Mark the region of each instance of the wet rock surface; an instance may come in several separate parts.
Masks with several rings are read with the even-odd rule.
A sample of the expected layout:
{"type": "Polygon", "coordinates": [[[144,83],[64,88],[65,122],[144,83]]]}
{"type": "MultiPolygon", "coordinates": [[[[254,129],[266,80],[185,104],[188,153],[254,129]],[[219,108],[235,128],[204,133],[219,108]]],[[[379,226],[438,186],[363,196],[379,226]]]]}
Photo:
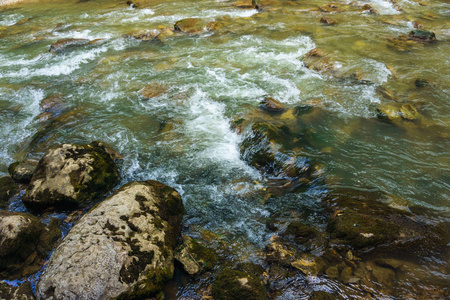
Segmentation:
{"type": "Polygon", "coordinates": [[[118,170],[111,154],[114,150],[108,150],[108,146],[99,142],[92,142],[91,144],[79,145],[75,145],[65,144],[59,147],[49,150],[45,156],[40,160],[29,186],[23,198],[24,204],[31,209],[38,210],[42,210],[51,207],[55,207],[59,209],[70,209],[92,200],[96,197],[108,192],[118,181],[118,170]]]}
{"type": "Polygon", "coordinates": [[[218,262],[218,257],[215,250],[209,248],[201,242],[193,238],[185,235],[182,239],[182,243],[177,247],[175,255],[175,259],[182,264],[183,267],[186,272],[191,275],[199,274],[201,272],[210,270],[214,268],[218,262]]]}
{"type": "Polygon", "coordinates": [[[91,43],[91,41],[87,39],[80,39],[69,38],[65,39],[61,39],[51,45],[49,49],[49,52],[57,54],[62,53],[71,49],[79,47],[85,46],[91,43]]]}
{"type": "Polygon", "coordinates": [[[8,176],[4,176],[0,177],[0,208],[4,208],[8,205],[8,201],[13,197],[18,194],[19,190],[20,192],[20,187],[16,184],[12,178],[8,176]]]}
{"type": "Polygon", "coordinates": [[[183,206],[180,195],[172,188],[155,181],[145,181],[143,182],[132,182],[125,185],[90,211],[73,227],[53,254],[38,284],[37,295],[39,299],[58,299],[76,297],[84,297],[88,299],[109,299],[115,297],[119,299],[134,299],[154,296],[162,290],[162,285],[172,277],[174,269],[173,260],[173,253],[180,230],[180,226],[183,213],[183,206]]]}
{"type": "Polygon", "coordinates": [[[34,160],[27,160],[23,162],[16,162],[10,165],[8,169],[9,172],[12,178],[17,182],[25,184],[29,184],[31,180],[33,174],[37,167],[38,163],[38,161],[34,160]]]}
{"type": "Polygon", "coordinates": [[[215,280],[212,286],[212,293],[213,299],[221,300],[230,299],[250,299],[255,300],[268,299],[267,291],[261,279],[258,277],[242,271],[233,270],[226,268],[219,275],[215,280]]]}
{"type": "Polygon", "coordinates": [[[28,282],[21,284],[18,286],[11,286],[4,282],[0,282],[0,299],[5,300],[34,300],[35,298],[30,283],[28,282]]]}
{"type": "Polygon", "coordinates": [[[38,271],[42,266],[46,257],[52,249],[54,244],[60,237],[61,233],[58,227],[58,223],[55,218],[47,227],[38,218],[30,214],[24,213],[4,211],[0,211],[0,276],[4,279],[13,279],[22,278],[30,275],[38,271]]]}

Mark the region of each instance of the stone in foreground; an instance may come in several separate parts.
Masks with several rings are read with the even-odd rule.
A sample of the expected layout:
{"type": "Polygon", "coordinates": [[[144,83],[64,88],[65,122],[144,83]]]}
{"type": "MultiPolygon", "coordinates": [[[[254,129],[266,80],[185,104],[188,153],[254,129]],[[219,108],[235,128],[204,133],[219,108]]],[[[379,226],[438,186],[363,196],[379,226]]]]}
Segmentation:
{"type": "Polygon", "coordinates": [[[113,160],[112,150],[105,144],[100,142],[91,142],[93,143],[82,145],[77,145],[65,144],[59,147],[49,150],[45,156],[41,159],[34,173],[29,186],[23,198],[23,201],[27,208],[34,210],[43,210],[50,207],[54,207],[58,209],[69,209],[78,207],[82,203],[87,202],[111,190],[118,181],[119,177],[117,167],[113,160]]]}
{"type": "Polygon", "coordinates": [[[154,296],[161,291],[164,283],[172,277],[174,269],[173,251],[176,245],[176,240],[180,232],[180,226],[184,210],[180,195],[172,188],[156,181],[146,181],[142,182],[132,182],[125,185],[90,211],[73,227],[52,256],[38,284],[37,291],[38,299],[136,299],[154,296]]]}

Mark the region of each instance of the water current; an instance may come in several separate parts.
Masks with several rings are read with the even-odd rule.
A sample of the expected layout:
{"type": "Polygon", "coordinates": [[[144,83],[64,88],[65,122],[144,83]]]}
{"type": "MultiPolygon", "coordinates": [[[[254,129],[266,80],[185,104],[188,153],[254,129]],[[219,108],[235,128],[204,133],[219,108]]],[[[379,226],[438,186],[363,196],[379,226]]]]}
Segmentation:
{"type": "MultiPolygon", "coordinates": [[[[121,166],[122,183],[137,180],[155,179],[174,187],[182,195],[186,209],[185,232],[198,237],[202,230],[209,230],[226,239],[233,250],[229,258],[261,263],[264,249],[272,234],[265,228],[269,217],[299,211],[305,220],[322,230],[326,224],[321,209],[323,194],[332,187],[350,187],[363,190],[378,190],[392,195],[393,206],[425,208],[430,222],[447,221],[450,215],[449,71],[450,5],[448,1],[412,0],[336,1],[330,6],[328,1],[262,1],[262,11],[223,0],[175,1],[161,0],[136,2],[137,9],[121,1],[66,1],[45,0],[21,3],[0,9],[0,175],[6,175],[9,163],[26,158],[40,159],[48,148],[61,143],[85,143],[95,140],[107,142],[125,157],[121,166]],[[320,109],[320,115],[303,121],[315,140],[304,152],[323,166],[324,180],[299,193],[282,194],[266,201],[260,192],[270,180],[242,159],[239,146],[244,137],[231,128],[232,121],[249,115],[268,118],[257,106],[267,94],[289,108],[301,105],[311,105],[320,109]],[[198,18],[205,22],[219,22],[222,26],[215,31],[207,30],[194,34],[177,34],[160,41],[144,41],[122,36],[135,30],[173,28],[174,23],[185,18],[198,18]],[[420,122],[386,122],[377,118],[377,109],[382,103],[413,103],[419,110],[420,122]],[[404,51],[388,44],[388,39],[409,34],[417,20],[439,40],[434,43],[417,43],[404,51]],[[334,63],[335,73],[307,68],[301,58],[313,48],[321,48],[334,63]],[[63,95],[65,112],[54,122],[42,118],[41,100],[54,94],[63,95]],[[50,44],[66,38],[100,40],[85,46],[71,48],[61,53],[49,53],[50,44]],[[150,99],[142,96],[145,85],[163,91],[150,99]],[[332,18],[337,24],[329,26],[320,22],[321,17],[332,18]],[[428,86],[421,88],[415,86],[416,79],[427,80],[428,86]],[[362,8],[366,3],[376,10],[375,15],[362,8]]],[[[360,295],[349,287],[320,277],[313,282],[300,275],[286,283],[279,299],[306,299],[311,289],[342,290],[342,295],[360,295]]],[[[193,295],[196,285],[188,285],[178,290],[177,298],[187,299],[193,295]]],[[[438,280],[450,280],[448,274],[436,272],[438,280]]]]}

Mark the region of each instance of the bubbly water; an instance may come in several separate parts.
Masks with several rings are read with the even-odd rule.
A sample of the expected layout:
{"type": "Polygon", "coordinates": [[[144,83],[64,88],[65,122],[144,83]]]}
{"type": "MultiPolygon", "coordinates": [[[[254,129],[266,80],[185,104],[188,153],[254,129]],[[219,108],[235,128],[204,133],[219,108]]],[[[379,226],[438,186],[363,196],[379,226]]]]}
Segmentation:
{"type": "MultiPolygon", "coordinates": [[[[322,13],[316,9],[328,1],[269,1],[267,11],[234,7],[232,2],[207,0],[195,1],[148,1],[143,8],[137,9],[125,5],[125,1],[48,1],[26,3],[0,9],[0,175],[6,174],[9,163],[26,157],[39,158],[49,147],[62,143],[82,143],[98,140],[107,142],[123,155],[122,182],[150,179],[158,180],[174,187],[182,194],[187,212],[184,225],[208,229],[227,237],[238,256],[251,253],[249,259],[257,261],[270,236],[265,230],[265,220],[274,213],[295,210],[312,211],[308,219],[322,227],[323,221],[313,212],[319,210],[322,193],[330,186],[349,186],[378,189],[401,198],[398,205],[428,207],[434,219],[448,220],[450,210],[449,181],[450,177],[449,108],[449,3],[444,1],[422,1],[428,6],[421,6],[415,1],[356,1],[353,5],[369,4],[379,12],[375,16],[354,8],[342,13],[322,13]],[[315,185],[303,193],[280,196],[274,203],[265,204],[257,198],[247,196],[259,192],[264,177],[240,158],[240,143],[243,137],[230,128],[231,121],[252,114],[264,114],[255,109],[266,94],[290,107],[316,102],[326,113],[309,124],[316,136],[318,148],[308,150],[324,166],[326,183],[315,185]],[[172,37],[163,42],[147,42],[121,37],[125,33],[139,29],[157,30],[158,26],[173,28],[175,21],[190,17],[222,22],[225,27],[217,32],[172,37]],[[415,101],[421,104],[422,126],[397,126],[376,119],[376,107],[387,100],[376,90],[381,85],[395,91],[398,101],[415,101]],[[387,38],[410,33],[414,20],[420,20],[435,33],[439,42],[402,53],[387,46],[387,38]],[[365,84],[308,69],[300,59],[304,54],[316,47],[323,49],[335,62],[336,69],[342,74],[360,73],[365,84]],[[66,117],[50,124],[39,120],[40,101],[55,93],[63,94],[66,117]],[[58,54],[48,53],[49,45],[64,38],[102,39],[97,43],[58,54]],[[139,92],[147,84],[164,86],[167,91],[151,99],[143,99],[139,92]],[[426,79],[432,86],[426,89],[415,88],[414,81],[419,78],[426,79]],[[339,22],[334,26],[323,26],[318,20],[325,15],[339,22]]],[[[296,287],[305,281],[288,282],[283,299],[297,299],[307,296],[296,287]]],[[[334,289],[332,282],[316,284],[323,289],[334,289]]],[[[351,1],[337,1],[340,5],[348,7],[351,1]]]]}

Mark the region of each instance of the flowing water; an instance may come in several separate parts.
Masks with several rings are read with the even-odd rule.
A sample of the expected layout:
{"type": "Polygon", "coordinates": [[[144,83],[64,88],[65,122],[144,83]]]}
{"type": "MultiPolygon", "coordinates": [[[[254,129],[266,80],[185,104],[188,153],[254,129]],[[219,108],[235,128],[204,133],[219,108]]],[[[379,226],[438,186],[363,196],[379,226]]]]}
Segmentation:
{"type": "MultiPolygon", "coordinates": [[[[182,195],[186,209],[185,231],[196,236],[205,228],[227,239],[233,250],[230,259],[261,262],[263,249],[272,234],[266,230],[266,220],[274,215],[294,211],[301,212],[305,219],[323,229],[325,223],[320,207],[323,194],[328,188],[337,186],[379,190],[394,195],[398,206],[426,208],[431,222],[448,221],[450,214],[449,69],[449,1],[414,0],[383,1],[335,1],[337,8],[328,13],[316,9],[329,1],[262,1],[263,11],[239,7],[222,0],[138,1],[139,8],[128,7],[124,1],[49,1],[44,0],[0,8],[0,175],[6,174],[8,164],[26,157],[39,159],[49,147],[62,143],[84,143],[96,140],[107,142],[123,155],[122,182],[150,179],[158,180],[176,188],[182,195]],[[231,121],[252,114],[264,118],[264,113],[256,108],[265,95],[270,95],[288,107],[311,104],[325,112],[305,123],[314,136],[313,146],[307,149],[308,155],[323,165],[325,179],[302,192],[282,195],[266,203],[260,198],[251,196],[262,189],[267,179],[241,159],[240,146],[243,137],[230,128],[231,121]],[[218,21],[223,25],[219,30],[190,35],[175,35],[164,40],[147,42],[122,36],[132,30],[173,28],[175,22],[186,18],[199,18],[206,22],[218,21]],[[377,119],[377,106],[392,101],[380,94],[380,86],[395,92],[395,101],[418,104],[421,122],[388,123],[377,119]],[[421,21],[425,28],[436,33],[437,43],[419,43],[407,52],[388,46],[388,38],[406,35],[414,28],[414,21],[421,21]],[[340,76],[308,69],[300,59],[313,48],[321,48],[334,62],[340,76]],[[41,100],[59,93],[64,98],[64,113],[52,122],[39,117],[41,100]],[[51,44],[63,38],[102,39],[94,43],[55,54],[48,51],[51,44]],[[146,100],[140,93],[146,84],[164,90],[155,97],[146,100]],[[337,20],[337,25],[327,26],[318,21],[324,16],[337,20]],[[413,82],[419,78],[429,81],[429,87],[417,88],[413,82]],[[369,3],[378,13],[373,15],[361,7],[369,3]],[[350,80],[355,72],[361,80],[350,80]]],[[[323,278],[311,282],[301,276],[285,283],[285,290],[280,299],[304,299],[312,289],[343,290],[342,294],[358,295],[358,291],[323,278]]],[[[188,285],[178,291],[178,297],[189,298],[196,285],[188,285]]],[[[437,280],[450,280],[447,274],[436,271],[437,280]]]]}

